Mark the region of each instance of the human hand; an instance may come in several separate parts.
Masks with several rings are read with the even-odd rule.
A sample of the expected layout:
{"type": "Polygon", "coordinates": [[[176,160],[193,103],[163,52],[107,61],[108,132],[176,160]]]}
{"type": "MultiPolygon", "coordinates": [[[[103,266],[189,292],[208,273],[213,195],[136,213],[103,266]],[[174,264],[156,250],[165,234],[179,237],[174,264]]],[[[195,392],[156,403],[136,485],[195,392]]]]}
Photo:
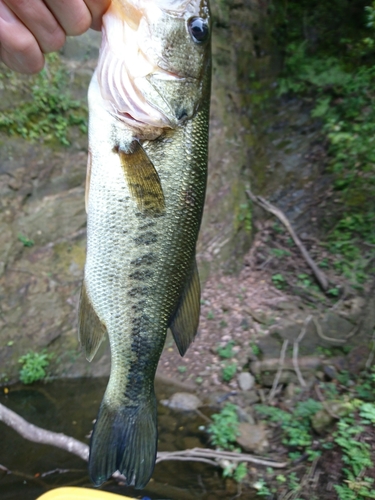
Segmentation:
{"type": "Polygon", "coordinates": [[[66,36],[79,35],[91,28],[100,30],[102,16],[110,4],[110,0],[0,0],[0,60],[13,70],[23,73],[36,73],[44,67],[44,54],[58,50],[64,45],[66,36]]]}

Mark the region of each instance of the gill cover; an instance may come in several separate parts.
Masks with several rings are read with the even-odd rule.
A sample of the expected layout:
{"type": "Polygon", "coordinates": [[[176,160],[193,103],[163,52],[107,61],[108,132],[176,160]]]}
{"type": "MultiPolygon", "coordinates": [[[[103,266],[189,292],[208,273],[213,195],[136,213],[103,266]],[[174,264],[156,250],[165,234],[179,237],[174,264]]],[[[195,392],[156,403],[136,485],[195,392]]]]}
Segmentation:
{"type": "Polygon", "coordinates": [[[201,102],[203,76],[209,62],[210,17],[207,0],[113,0],[110,7],[103,18],[103,39],[98,63],[97,74],[99,85],[108,110],[127,125],[136,129],[159,128],[175,128],[184,120],[194,116],[201,102]]]}

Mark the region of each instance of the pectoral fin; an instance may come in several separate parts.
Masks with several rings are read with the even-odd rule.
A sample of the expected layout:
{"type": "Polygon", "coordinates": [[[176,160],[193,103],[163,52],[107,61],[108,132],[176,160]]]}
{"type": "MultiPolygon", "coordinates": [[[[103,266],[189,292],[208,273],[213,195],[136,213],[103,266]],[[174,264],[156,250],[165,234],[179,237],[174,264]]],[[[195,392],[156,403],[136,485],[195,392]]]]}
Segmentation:
{"type": "Polygon", "coordinates": [[[137,141],[133,141],[131,145],[131,152],[125,152],[119,148],[116,150],[120,157],[121,163],[129,188],[131,194],[136,203],[139,210],[148,215],[158,215],[163,213],[165,209],[165,205],[164,196],[159,176],[155,168],[142,147],[137,141]]]}
{"type": "Polygon", "coordinates": [[[180,302],[175,314],[170,324],[170,328],[181,356],[183,356],[196,335],[199,321],[200,307],[200,285],[198,272],[196,263],[194,258],[192,269],[180,299],[180,302]]]}
{"type": "Polygon", "coordinates": [[[83,281],[81,293],[79,311],[79,322],[78,335],[80,343],[85,353],[87,360],[91,361],[95,355],[102,341],[104,340],[106,332],[106,327],[100,320],[93,307],[87,293],[85,284],[83,281]]]}

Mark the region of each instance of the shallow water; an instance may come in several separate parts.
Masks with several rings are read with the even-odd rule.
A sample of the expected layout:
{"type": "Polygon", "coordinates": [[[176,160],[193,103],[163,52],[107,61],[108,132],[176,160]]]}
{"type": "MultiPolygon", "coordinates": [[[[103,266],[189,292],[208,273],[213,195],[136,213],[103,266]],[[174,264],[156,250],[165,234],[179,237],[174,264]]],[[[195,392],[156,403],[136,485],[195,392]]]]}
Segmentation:
{"type": "MultiPolygon", "coordinates": [[[[10,428],[0,422],[0,464],[13,473],[0,472],[0,500],[34,500],[45,491],[54,487],[71,485],[92,487],[86,468],[86,463],[76,456],[55,447],[33,443],[25,440],[10,428]]],[[[87,379],[57,380],[49,383],[26,386],[17,385],[10,388],[9,394],[0,396],[0,402],[20,415],[33,424],[55,432],[62,432],[86,443],[106,385],[106,379],[87,379]]],[[[157,465],[152,479],[147,487],[141,491],[123,487],[111,480],[102,489],[138,498],[181,500],[200,499],[205,500],[228,499],[233,498],[237,493],[236,485],[231,481],[221,479],[219,469],[202,463],[165,461],[157,465]]],[[[205,426],[203,418],[190,413],[175,412],[159,404],[159,451],[172,451],[207,445],[207,434],[200,427],[205,426]]],[[[159,401],[171,396],[171,387],[159,382],[156,386],[157,397],[159,401]]],[[[249,491],[236,498],[249,500],[249,491]]]]}

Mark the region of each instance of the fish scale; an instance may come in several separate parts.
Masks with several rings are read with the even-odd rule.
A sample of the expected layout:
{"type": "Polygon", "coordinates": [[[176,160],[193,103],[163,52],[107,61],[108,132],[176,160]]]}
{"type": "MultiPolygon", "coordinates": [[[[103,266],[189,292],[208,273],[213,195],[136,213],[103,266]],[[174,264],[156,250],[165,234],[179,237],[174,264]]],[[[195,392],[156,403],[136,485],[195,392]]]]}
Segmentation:
{"type": "MultiPolygon", "coordinates": [[[[87,256],[80,308],[79,336],[87,358],[92,359],[107,332],[111,350],[111,374],[90,442],[89,473],[95,484],[99,485],[118,469],[125,475],[127,484],[141,489],[149,480],[155,464],[157,443],[156,402],[154,391],[155,371],[164,345],[167,328],[171,329],[179,350],[182,356],[196,334],[199,314],[200,292],[195,256],[195,248],[203,210],[207,170],[210,73],[210,49],[207,39],[203,45],[189,35],[190,16],[181,11],[176,14],[160,10],[160,19],[164,22],[153,35],[160,38],[163,47],[165,31],[170,24],[174,39],[178,38],[178,47],[186,46],[186,54],[178,54],[175,49],[162,52],[167,58],[156,72],[145,76],[140,84],[137,105],[143,91],[148,106],[162,111],[156,120],[150,118],[150,124],[140,122],[132,118],[137,109],[117,110],[117,102],[129,102],[129,96],[122,98],[120,94],[111,99],[110,95],[119,80],[119,73],[103,88],[103,79],[112,77],[105,72],[121,69],[123,61],[103,62],[103,58],[114,57],[113,53],[106,53],[108,40],[105,31],[98,68],[89,87],[89,157],[87,191],[87,256]],[[182,79],[179,87],[179,77],[167,75],[164,88],[160,73],[168,63],[168,53],[172,59],[174,72],[187,59],[191,80],[182,79]]],[[[183,5],[205,17],[203,21],[209,26],[209,11],[205,0],[184,0],[183,5]]],[[[117,21],[118,10],[126,1],[115,1],[116,9],[104,17],[105,29],[117,21]]],[[[133,20],[127,27],[138,26],[133,20]]],[[[147,8],[142,14],[147,20],[147,8]]]]}

